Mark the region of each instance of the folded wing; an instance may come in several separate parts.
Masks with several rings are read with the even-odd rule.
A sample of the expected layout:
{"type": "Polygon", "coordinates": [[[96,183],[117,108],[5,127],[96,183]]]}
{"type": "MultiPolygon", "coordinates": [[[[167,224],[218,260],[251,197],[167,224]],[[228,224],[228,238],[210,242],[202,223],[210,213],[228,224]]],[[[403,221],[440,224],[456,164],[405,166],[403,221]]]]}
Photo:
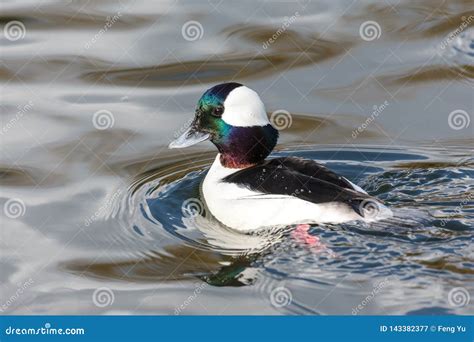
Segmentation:
{"type": "Polygon", "coordinates": [[[266,194],[272,194],[293,196],[314,203],[342,202],[352,207],[360,216],[365,216],[360,205],[364,200],[370,200],[377,201],[370,196],[354,189],[353,185],[343,177],[338,175],[327,168],[313,161],[292,157],[269,159],[263,163],[242,170],[225,177],[222,181],[233,183],[247,188],[250,190],[266,194]]]}

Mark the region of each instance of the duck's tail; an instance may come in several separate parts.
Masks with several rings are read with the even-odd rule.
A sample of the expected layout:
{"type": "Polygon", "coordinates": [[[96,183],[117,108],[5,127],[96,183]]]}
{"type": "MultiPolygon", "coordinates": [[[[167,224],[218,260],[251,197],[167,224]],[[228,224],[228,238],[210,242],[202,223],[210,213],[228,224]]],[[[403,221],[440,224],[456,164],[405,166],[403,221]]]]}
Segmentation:
{"type": "Polygon", "coordinates": [[[351,206],[356,213],[360,216],[366,221],[376,221],[388,218],[393,216],[392,211],[380,201],[372,197],[366,197],[364,198],[359,198],[351,201],[351,206]]]}

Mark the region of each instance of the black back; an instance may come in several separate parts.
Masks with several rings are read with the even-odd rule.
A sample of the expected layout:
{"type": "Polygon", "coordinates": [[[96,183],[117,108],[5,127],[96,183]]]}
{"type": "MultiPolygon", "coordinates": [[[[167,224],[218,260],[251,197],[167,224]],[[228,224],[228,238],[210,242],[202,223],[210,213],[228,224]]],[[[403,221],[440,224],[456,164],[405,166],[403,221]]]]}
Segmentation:
{"type": "Polygon", "coordinates": [[[363,216],[359,207],[361,202],[368,199],[373,199],[369,195],[356,191],[349,182],[324,166],[314,161],[293,157],[285,157],[268,160],[251,167],[242,170],[225,177],[222,181],[236,184],[261,193],[293,196],[314,203],[342,202],[352,207],[359,215],[363,216]]]}

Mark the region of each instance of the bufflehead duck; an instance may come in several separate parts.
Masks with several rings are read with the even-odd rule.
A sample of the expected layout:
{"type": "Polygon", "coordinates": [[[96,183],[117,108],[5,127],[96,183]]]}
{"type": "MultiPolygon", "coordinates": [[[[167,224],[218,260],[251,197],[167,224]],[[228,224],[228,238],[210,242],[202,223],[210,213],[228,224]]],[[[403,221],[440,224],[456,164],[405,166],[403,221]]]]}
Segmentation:
{"type": "Polygon", "coordinates": [[[207,207],[215,218],[230,228],[246,232],[265,227],[284,226],[313,223],[339,223],[355,220],[374,220],[374,209],[378,214],[383,205],[355,184],[314,161],[293,157],[266,159],[276,145],[279,133],[270,123],[263,103],[255,91],[241,84],[232,82],[217,85],[207,90],[198,101],[193,122],[183,134],[169,145],[170,148],[184,148],[209,139],[218,149],[218,153],[202,184],[202,191],[207,207]]]}

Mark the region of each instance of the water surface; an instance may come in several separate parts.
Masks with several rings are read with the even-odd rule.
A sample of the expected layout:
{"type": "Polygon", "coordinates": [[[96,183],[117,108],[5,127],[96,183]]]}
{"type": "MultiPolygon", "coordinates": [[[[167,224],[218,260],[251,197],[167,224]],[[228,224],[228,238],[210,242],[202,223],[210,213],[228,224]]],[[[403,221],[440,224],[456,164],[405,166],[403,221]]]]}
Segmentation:
{"type": "Polygon", "coordinates": [[[474,314],[474,307],[464,295],[474,296],[474,191],[473,126],[474,46],[473,9],[470,1],[359,1],[239,2],[232,5],[213,0],[186,2],[164,1],[55,1],[3,2],[0,16],[3,29],[15,21],[21,22],[19,36],[4,29],[1,38],[1,122],[0,201],[2,205],[0,271],[2,311],[8,314],[474,314]],[[259,92],[270,114],[283,112],[280,143],[271,157],[295,155],[322,162],[384,201],[394,212],[393,218],[373,224],[312,225],[310,233],[319,238],[324,247],[314,249],[298,242],[288,228],[247,235],[237,233],[221,225],[206,210],[199,186],[216,153],[209,142],[188,150],[168,150],[166,145],[187,127],[200,93],[217,83],[238,80],[259,92]],[[360,30],[366,22],[375,22],[375,37],[360,30]],[[453,302],[453,288],[462,298],[453,302]],[[185,28],[193,23],[197,36],[185,28]]]}

